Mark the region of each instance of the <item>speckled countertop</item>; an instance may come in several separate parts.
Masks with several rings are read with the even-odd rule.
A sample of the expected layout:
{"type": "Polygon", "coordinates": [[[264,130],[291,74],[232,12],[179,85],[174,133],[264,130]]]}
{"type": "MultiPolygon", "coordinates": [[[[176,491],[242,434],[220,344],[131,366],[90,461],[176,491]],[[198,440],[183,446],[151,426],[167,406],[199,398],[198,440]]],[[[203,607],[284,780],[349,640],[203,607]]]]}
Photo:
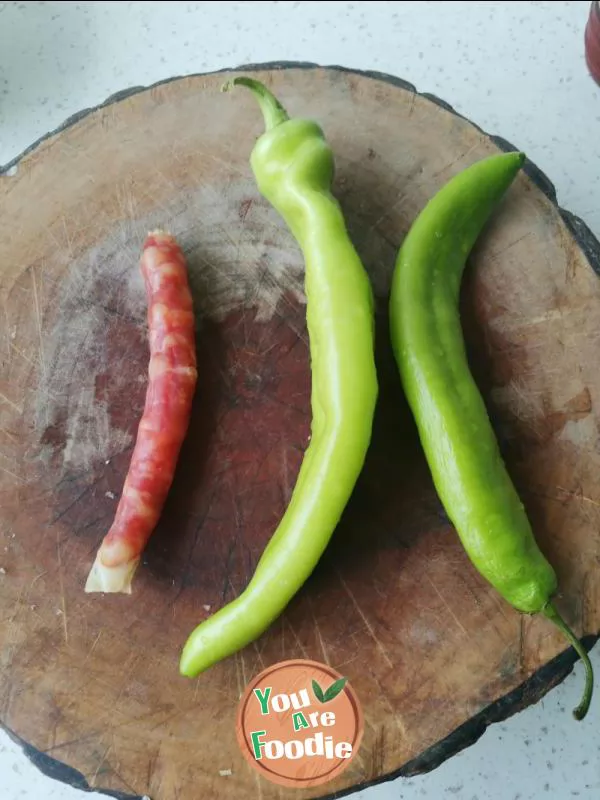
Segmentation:
{"type": "MultiPolygon", "coordinates": [[[[600,238],[600,89],[588,78],[583,58],[583,34],[589,2],[323,2],[56,2],[0,3],[0,164],[7,163],[40,136],[59,125],[68,116],[130,86],[148,84],[167,77],[259,61],[294,60],[378,70],[397,75],[442,98],[486,130],[501,135],[525,151],[554,182],[561,205],[582,217],[600,238]]],[[[584,678],[580,667],[539,704],[503,723],[491,727],[478,743],[426,776],[387,783],[355,795],[361,800],[442,800],[568,800],[571,796],[589,800],[600,797],[600,706],[597,701],[587,720],[575,726],[569,717],[584,678]]],[[[42,777],[0,731],[0,797],[7,800],[82,800],[91,796],[42,777]]],[[[600,646],[593,651],[594,666],[600,676],[600,646]]]]}

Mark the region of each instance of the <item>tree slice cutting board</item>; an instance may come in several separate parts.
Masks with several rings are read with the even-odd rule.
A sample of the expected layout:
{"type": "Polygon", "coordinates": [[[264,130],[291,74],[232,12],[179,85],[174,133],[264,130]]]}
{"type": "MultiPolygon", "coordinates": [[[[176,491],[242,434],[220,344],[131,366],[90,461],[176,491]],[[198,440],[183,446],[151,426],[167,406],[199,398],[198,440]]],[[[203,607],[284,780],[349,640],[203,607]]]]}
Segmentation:
{"type": "MultiPolygon", "coordinates": [[[[569,671],[574,656],[547,621],[520,616],[477,576],[436,497],[402,393],[388,342],[387,299],[395,256],[409,225],[435,191],[462,168],[505,147],[437,101],[392,78],[288,64],[257,69],[293,115],[308,115],[320,121],[337,155],[336,192],[378,298],[380,398],[370,453],[357,489],[321,564],[283,616],[258,642],[193,681],[178,676],[179,651],[192,627],[242,591],[288,500],[310,431],[309,370],[301,254],[283,222],[257,192],[248,157],[263,124],[254,99],[245,90],[221,94],[228,73],[183,78],[112,99],[34,146],[0,182],[0,259],[2,378],[0,389],[0,654],[0,720],[27,744],[36,761],[72,782],[164,800],[261,796],[265,800],[289,793],[256,777],[235,743],[237,701],[251,676],[276,661],[304,656],[327,663],[349,677],[365,710],[365,737],[359,755],[341,777],[325,787],[293,792],[296,798],[314,797],[431,767],[479,736],[487,724],[537,699],[569,671]],[[147,351],[144,296],[137,266],[144,234],[159,225],[177,234],[187,254],[198,321],[199,382],[190,430],[167,507],[145,555],[131,596],[85,595],[83,587],[96,550],[109,526],[126,472],[146,390],[147,351]]],[[[470,357],[512,474],[530,513],[538,541],[560,575],[560,609],[590,647],[600,629],[600,376],[598,354],[600,323],[600,248],[582,222],[557,209],[551,184],[529,163],[477,245],[461,298],[470,357]]]]}

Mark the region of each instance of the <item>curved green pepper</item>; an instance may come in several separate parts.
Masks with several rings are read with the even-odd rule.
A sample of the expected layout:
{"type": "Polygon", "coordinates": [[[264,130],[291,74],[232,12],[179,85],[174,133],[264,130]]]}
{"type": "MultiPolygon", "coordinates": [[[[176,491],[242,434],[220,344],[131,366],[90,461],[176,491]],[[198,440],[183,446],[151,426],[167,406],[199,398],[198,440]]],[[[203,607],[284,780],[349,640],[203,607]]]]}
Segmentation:
{"type": "Polygon", "coordinates": [[[459,313],[459,292],[466,259],[482,229],[520,169],[525,157],[518,152],[488,157],[459,173],[443,187],[421,212],[400,248],[393,277],[390,305],[391,340],[405,393],[410,406],[438,494],[474,566],[507,601],[522,613],[543,613],[559,627],[583,660],[586,668],[586,684],[583,699],[574,713],[581,720],[589,708],[593,684],[592,669],[586,652],[550,602],[557,588],[556,574],[537,546],[527,515],[506,469],[482,398],[468,367],[459,313]]]}
{"type": "Polygon", "coordinates": [[[343,214],[330,189],[334,170],[333,154],[316,122],[290,118],[280,104],[262,84],[249,78],[237,78],[232,83],[248,87],[260,102],[267,131],[257,140],[250,160],[260,193],[278,210],[299,243],[305,259],[305,286],[312,375],[312,433],[288,508],[266,548],[244,593],[194,629],[183,650],[180,662],[180,673],[192,677],[255,640],[277,618],[316,566],[344,510],[363,465],[370,439],[378,389],[374,356],[374,305],[368,276],[348,236],[343,214]]]}

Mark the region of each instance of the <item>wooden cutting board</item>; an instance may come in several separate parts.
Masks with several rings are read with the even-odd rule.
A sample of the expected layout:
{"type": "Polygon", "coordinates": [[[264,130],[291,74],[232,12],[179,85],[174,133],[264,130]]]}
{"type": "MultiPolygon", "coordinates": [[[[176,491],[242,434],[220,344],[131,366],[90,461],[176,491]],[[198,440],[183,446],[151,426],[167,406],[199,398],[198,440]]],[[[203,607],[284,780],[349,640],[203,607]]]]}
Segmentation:
{"type": "MultiPolygon", "coordinates": [[[[488,136],[442,103],[386,76],[290,65],[257,70],[293,114],[313,116],[322,124],[337,156],[336,191],[378,297],[378,356],[381,390],[372,446],[355,495],[321,564],[285,614],[260,641],[193,681],[178,676],[179,650],[195,624],[242,591],[287,502],[309,434],[309,372],[301,254],[284,224],[258,193],[247,161],[262,120],[249,92],[220,93],[228,73],[182,78],[115,98],[34,145],[0,181],[0,287],[3,305],[1,332],[0,457],[0,720],[29,746],[35,762],[72,783],[143,795],[159,800],[292,795],[256,777],[237,749],[234,721],[238,699],[249,679],[265,666],[286,658],[305,657],[328,663],[349,677],[365,710],[365,743],[347,772],[327,787],[292,792],[296,798],[316,797],[383,778],[429,769],[479,736],[487,725],[536,700],[570,671],[574,656],[546,621],[519,616],[482,581],[468,562],[432,488],[390,353],[386,304],[395,254],[410,224],[432,194],[463,167],[508,145],[488,136]],[[145,394],[147,358],[144,299],[137,263],[145,231],[160,224],[178,235],[188,256],[198,321],[199,384],[191,426],[168,505],[136,578],[133,596],[87,596],[82,589],[94,554],[115,512],[145,394]]],[[[600,371],[598,367],[600,247],[582,222],[557,208],[551,184],[529,163],[477,246],[463,291],[464,323],[474,372],[484,392],[505,456],[532,518],[538,540],[560,576],[560,609],[590,647],[600,629],[600,371]]]]}

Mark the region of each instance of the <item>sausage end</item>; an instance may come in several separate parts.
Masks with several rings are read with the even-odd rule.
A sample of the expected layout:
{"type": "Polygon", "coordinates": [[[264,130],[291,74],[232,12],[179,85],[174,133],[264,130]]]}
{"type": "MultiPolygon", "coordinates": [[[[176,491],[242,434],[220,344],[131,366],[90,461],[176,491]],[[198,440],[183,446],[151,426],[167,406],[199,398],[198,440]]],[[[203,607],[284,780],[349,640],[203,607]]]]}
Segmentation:
{"type": "Polygon", "coordinates": [[[98,553],[88,576],[85,588],[85,593],[93,593],[97,592],[108,593],[119,593],[132,594],[132,580],[140,560],[139,557],[115,567],[108,567],[102,562],[100,553],[98,553]]]}

